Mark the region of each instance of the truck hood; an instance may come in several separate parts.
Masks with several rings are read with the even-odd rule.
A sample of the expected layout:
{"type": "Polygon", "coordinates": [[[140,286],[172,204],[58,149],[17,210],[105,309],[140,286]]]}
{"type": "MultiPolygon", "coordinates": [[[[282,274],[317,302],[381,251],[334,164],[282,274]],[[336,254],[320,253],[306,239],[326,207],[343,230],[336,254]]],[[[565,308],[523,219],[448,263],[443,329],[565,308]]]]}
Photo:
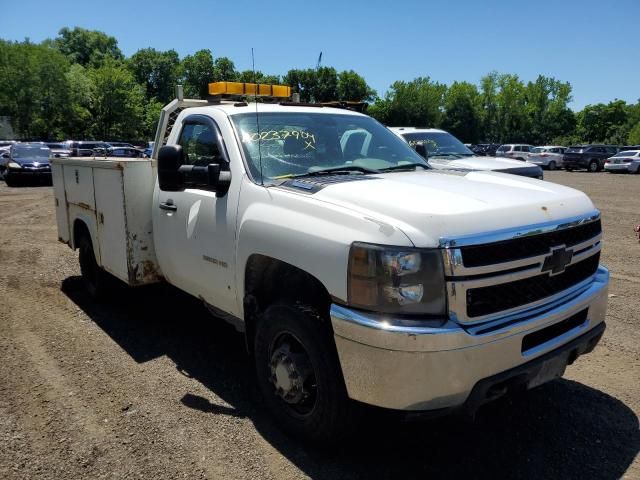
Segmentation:
{"type": "Polygon", "coordinates": [[[542,223],[570,218],[592,212],[595,208],[590,199],[580,191],[553,183],[496,172],[469,172],[433,170],[422,172],[401,172],[373,175],[367,181],[351,181],[328,184],[312,195],[317,199],[358,212],[367,219],[380,225],[380,229],[399,228],[417,247],[437,247],[442,238],[450,238],[542,223]]]}

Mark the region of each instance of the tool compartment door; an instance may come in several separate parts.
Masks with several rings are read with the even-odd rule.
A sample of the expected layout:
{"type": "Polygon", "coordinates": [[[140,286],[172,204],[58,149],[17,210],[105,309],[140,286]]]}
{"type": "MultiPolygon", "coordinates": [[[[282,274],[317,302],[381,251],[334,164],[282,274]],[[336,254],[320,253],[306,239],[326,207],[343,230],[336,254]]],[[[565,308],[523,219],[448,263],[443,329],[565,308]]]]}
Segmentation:
{"type": "Polygon", "coordinates": [[[99,246],[101,255],[102,267],[112,274],[125,282],[129,282],[128,266],[126,222],[124,203],[125,199],[123,187],[123,173],[122,169],[100,168],[93,168],[93,175],[95,194],[95,199],[99,246]]]}
{"type": "Polygon", "coordinates": [[[51,164],[55,204],[58,238],[61,242],[68,243],[70,242],[70,230],[68,217],[67,204],[64,181],[63,166],[58,164],[51,164]]]}

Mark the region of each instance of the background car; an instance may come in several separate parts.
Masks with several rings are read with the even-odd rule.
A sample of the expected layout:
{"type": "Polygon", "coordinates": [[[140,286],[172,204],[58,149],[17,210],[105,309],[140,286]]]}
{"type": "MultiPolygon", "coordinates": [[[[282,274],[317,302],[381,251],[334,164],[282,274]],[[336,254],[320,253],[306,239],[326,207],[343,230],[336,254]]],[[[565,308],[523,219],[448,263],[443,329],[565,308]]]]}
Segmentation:
{"type": "Polygon", "coordinates": [[[540,146],[532,148],[528,161],[547,169],[552,170],[562,167],[563,155],[567,147],[559,146],[540,146]]]}
{"type": "Polygon", "coordinates": [[[525,161],[529,159],[532,146],[528,144],[502,144],[496,151],[496,156],[510,158],[518,160],[525,161]]]}
{"type": "Polygon", "coordinates": [[[50,148],[52,157],[60,158],[61,157],[67,157],[71,156],[71,151],[64,142],[44,142],[50,148]]]}
{"type": "Polygon", "coordinates": [[[632,150],[622,151],[611,157],[605,160],[604,169],[612,173],[624,172],[625,173],[635,173],[640,174],[640,149],[632,150]]]}
{"type": "Polygon", "coordinates": [[[446,131],[437,129],[423,129],[411,127],[393,127],[389,129],[402,138],[415,148],[418,144],[422,144],[427,152],[427,158],[429,165],[436,169],[456,169],[490,171],[494,171],[524,176],[539,179],[543,179],[543,173],[541,167],[525,162],[504,158],[496,158],[485,156],[477,156],[455,137],[446,131]]]}
{"type": "Polygon", "coordinates": [[[496,151],[500,146],[500,144],[490,143],[486,144],[480,144],[472,145],[470,148],[476,155],[481,156],[496,156],[496,151]]]}
{"type": "Polygon", "coordinates": [[[27,180],[36,180],[51,183],[51,169],[49,161],[51,153],[49,147],[42,143],[16,143],[10,147],[8,154],[2,154],[2,159],[5,167],[4,172],[4,178],[7,186],[12,187],[17,186],[27,180]]]}
{"type": "Polygon", "coordinates": [[[140,158],[145,156],[142,150],[132,147],[119,147],[115,148],[108,149],[107,155],[111,157],[136,158],[140,158]]]}
{"type": "Polygon", "coordinates": [[[628,150],[640,150],[640,145],[633,145],[629,146],[623,146],[618,148],[618,152],[620,152],[628,150]]]}
{"type": "Polygon", "coordinates": [[[618,152],[618,147],[611,145],[597,145],[582,145],[570,146],[565,152],[563,156],[563,161],[564,167],[568,172],[576,169],[586,169],[591,172],[598,172],[603,169],[605,160],[618,152]]]}
{"type": "Polygon", "coordinates": [[[80,156],[93,156],[95,152],[93,151],[96,149],[105,149],[111,146],[107,143],[102,141],[79,141],[67,140],[65,143],[67,149],[71,150],[71,156],[77,157],[80,156]]]}
{"type": "Polygon", "coordinates": [[[151,157],[152,155],[155,142],[153,141],[149,141],[147,146],[144,150],[143,152],[146,157],[151,157]]]}

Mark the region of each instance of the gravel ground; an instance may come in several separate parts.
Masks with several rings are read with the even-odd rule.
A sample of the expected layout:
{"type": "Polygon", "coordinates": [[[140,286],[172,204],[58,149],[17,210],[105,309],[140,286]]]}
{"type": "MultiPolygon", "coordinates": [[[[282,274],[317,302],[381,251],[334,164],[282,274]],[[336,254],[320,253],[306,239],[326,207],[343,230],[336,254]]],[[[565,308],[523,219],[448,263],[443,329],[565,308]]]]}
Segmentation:
{"type": "Polygon", "coordinates": [[[89,301],[80,284],[76,254],[57,241],[52,191],[50,187],[10,189],[0,182],[0,479],[168,478],[455,478],[640,478],[638,413],[640,408],[640,246],[632,232],[632,225],[640,222],[640,176],[557,172],[547,172],[547,179],[585,190],[604,214],[605,242],[603,261],[612,271],[606,335],[595,351],[567,369],[566,376],[519,397],[500,400],[481,409],[474,421],[452,418],[426,423],[400,424],[372,416],[351,446],[332,452],[303,447],[275,430],[265,411],[253,381],[251,363],[243,350],[243,338],[227,325],[208,316],[196,301],[168,286],[156,286],[123,294],[120,301],[101,305],[89,301]]]}

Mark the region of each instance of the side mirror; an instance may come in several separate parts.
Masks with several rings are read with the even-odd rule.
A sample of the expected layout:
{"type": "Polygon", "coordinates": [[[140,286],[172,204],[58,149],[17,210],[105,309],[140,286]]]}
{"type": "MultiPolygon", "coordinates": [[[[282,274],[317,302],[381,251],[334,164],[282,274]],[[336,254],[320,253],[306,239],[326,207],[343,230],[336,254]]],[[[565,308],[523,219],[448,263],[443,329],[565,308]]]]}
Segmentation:
{"type": "Polygon", "coordinates": [[[179,167],[178,172],[182,179],[183,187],[204,188],[215,191],[217,197],[222,197],[228,192],[231,182],[231,171],[222,171],[219,163],[212,163],[206,166],[184,165],[179,167]]]}
{"type": "Polygon", "coordinates": [[[415,151],[426,160],[428,159],[428,152],[426,147],[424,143],[416,143],[414,146],[415,151]]]}
{"type": "Polygon", "coordinates": [[[181,145],[161,146],[158,155],[158,179],[160,189],[164,191],[180,191],[184,189],[182,180],[182,176],[179,172],[179,168],[184,165],[184,154],[181,145]]]}
{"type": "Polygon", "coordinates": [[[3,152],[1,156],[1,157],[7,159],[5,158],[10,158],[10,154],[7,152],[3,152]]]}
{"type": "Polygon", "coordinates": [[[228,192],[231,182],[231,171],[221,171],[220,164],[214,163],[204,166],[190,165],[186,165],[183,149],[180,145],[172,145],[170,146],[164,146],[159,150],[158,157],[158,177],[160,189],[164,191],[181,191],[187,188],[204,188],[210,190],[215,191],[217,197],[223,196],[228,192]]]}

